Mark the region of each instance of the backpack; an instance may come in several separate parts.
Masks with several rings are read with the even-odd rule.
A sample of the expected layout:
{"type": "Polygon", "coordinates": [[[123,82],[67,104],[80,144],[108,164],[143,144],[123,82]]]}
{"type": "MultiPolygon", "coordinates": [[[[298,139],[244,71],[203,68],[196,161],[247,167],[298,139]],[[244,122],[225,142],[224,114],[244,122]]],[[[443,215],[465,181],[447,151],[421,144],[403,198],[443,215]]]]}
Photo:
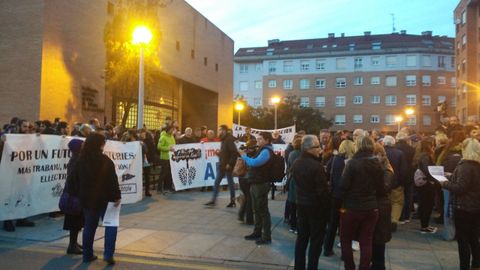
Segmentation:
{"type": "Polygon", "coordinates": [[[285,176],[285,160],[283,156],[275,154],[272,149],[268,148],[270,152],[271,156],[271,160],[270,177],[270,182],[281,182],[285,176]]]}

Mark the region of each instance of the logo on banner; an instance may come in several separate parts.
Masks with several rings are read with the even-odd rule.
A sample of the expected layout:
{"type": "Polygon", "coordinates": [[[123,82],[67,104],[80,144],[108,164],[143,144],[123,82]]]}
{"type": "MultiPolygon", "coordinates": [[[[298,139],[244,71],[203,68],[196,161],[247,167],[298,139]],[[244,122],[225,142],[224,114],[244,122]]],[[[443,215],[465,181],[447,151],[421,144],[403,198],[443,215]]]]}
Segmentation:
{"type": "Polygon", "coordinates": [[[128,173],[124,173],[122,176],[122,182],[128,181],[129,180],[135,177],[136,176],[128,173]]]}
{"type": "Polygon", "coordinates": [[[53,187],[52,188],[52,196],[55,197],[60,197],[63,191],[63,185],[59,183],[58,183],[53,187]]]}
{"type": "Polygon", "coordinates": [[[195,178],[197,172],[195,167],[189,167],[189,160],[193,160],[200,159],[202,155],[201,156],[202,151],[198,148],[189,148],[187,149],[181,149],[175,150],[172,156],[172,161],[178,162],[182,161],[186,161],[186,167],[182,168],[178,171],[178,176],[181,182],[184,186],[188,183],[190,186],[195,178]]]}

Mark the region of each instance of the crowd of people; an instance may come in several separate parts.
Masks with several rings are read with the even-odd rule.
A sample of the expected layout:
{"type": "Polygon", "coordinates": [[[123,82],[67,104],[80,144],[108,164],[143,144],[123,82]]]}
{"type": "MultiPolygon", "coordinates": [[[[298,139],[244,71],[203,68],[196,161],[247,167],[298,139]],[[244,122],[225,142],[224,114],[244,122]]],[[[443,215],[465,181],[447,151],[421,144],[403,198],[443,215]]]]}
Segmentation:
{"type": "MultiPolygon", "coordinates": [[[[284,221],[297,236],[295,247],[295,269],[317,269],[320,255],[334,256],[333,249],[338,230],[342,259],[347,270],[355,269],[353,249],[360,249],[359,269],[385,269],[385,248],[398,228],[416,218],[420,220],[419,234],[437,234],[437,228],[431,225],[432,221],[444,225],[444,239],[457,241],[461,270],[480,269],[480,128],[476,125],[460,125],[457,117],[451,117],[449,123],[439,127],[433,135],[424,135],[405,128],[394,134],[358,129],[351,131],[337,131],[321,130],[318,136],[299,131],[285,149],[287,199],[285,205],[284,221]],[[439,181],[429,172],[429,166],[443,166],[448,181],[439,181]],[[306,257],[308,247],[308,263],[306,257]]],[[[276,158],[272,144],[285,143],[278,133],[261,132],[257,137],[248,128],[241,138],[235,138],[227,125],[220,126],[217,134],[205,126],[193,129],[188,126],[181,135],[177,122],[167,118],[160,131],[151,132],[146,129],[128,131],[120,126],[109,125],[101,126],[96,118],[85,124],[76,123],[70,133],[68,123],[59,120],[31,122],[15,118],[3,128],[2,133],[32,133],[66,135],[86,137],[77,159],[77,165],[69,167],[67,182],[72,193],[79,195],[83,210],[83,218],[80,223],[84,224],[83,248],[77,244],[78,224],[66,219],[65,228],[71,231],[71,240],[67,252],[73,255],[82,252],[86,262],[96,259],[91,244],[99,218],[104,214],[107,202],[120,203],[121,198],[111,164],[101,153],[106,140],[141,141],[145,164],[158,164],[162,169],[157,190],[173,190],[168,154],[176,144],[203,142],[221,142],[217,172],[211,200],[206,203],[207,208],[216,206],[221,180],[226,176],[230,193],[229,208],[236,207],[237,198],[232,174],[240,159],[246,165],[247,173],[239,176],[239,186],[242,193],[238,215],[238,221],[254,226],[252,233],[245,236],[245,240],[253,240],[258,246],[271,244],[271,219],[268,207],[268,194],[272,187],[272,172],[276,158]],[[237,148],[235,141],[240,141],[243,147],[237,148]],[[76,184],[70,175],[77,175],[76,184]],[[104,191],[101,195],[91,189],[104,191]]],[[[115,248],[116,230],[107,232],[104,257],[110,265],[114,263],[113,254],[115,248]]],[[[149,180],[150,166],[144,166],[145,196],[151,196],[149,180]]],[[[13,221],[4,221],[4,230],[11,231],[15,229],[13,221]]],[[[17,220],[17,226],[35,226],[30,220],[17,220]]]]}

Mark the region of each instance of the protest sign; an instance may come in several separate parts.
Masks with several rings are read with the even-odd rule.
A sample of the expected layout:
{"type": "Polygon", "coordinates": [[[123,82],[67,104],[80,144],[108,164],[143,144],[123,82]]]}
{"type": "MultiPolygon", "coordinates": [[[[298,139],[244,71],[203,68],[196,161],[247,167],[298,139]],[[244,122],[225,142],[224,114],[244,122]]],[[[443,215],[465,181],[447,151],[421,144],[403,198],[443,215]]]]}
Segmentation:
{"type": "MultiPolygon", "coordinates": [[[[277,130],[281,136],[282,139],[287,143],[291,143],[293,140],[296,130],[295,125],[284,128],[278,129],[277,130]]],[[[233,136],[239,138],[245,134],[246,126],[239,125],[235,124],[233,124],[233,136]]],[[[251,133],[256,136],[257,136],[262,132],[269,132],[271,133],[275,130],[264,130],[251,128],[251,133]]]]}

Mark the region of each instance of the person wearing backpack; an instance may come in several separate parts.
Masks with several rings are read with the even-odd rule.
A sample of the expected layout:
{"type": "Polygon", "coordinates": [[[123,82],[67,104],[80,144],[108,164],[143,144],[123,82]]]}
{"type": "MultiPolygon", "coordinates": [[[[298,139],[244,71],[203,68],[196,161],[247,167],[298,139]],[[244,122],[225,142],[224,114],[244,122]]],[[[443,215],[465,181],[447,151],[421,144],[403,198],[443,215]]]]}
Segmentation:
{"type": "Polygon", "coordinates": [[[271,244],[271,219],[268,207],[268,195],[272,179],[273,158],[274,158],[273,146],[271,145],[272,137],[271,133],[267,132],[261,132],[257,139],[257,145],[259,149],[254,157],[248,157],[245,151],[239,149],[238,151],[242,158],[246,163],[249,169],[247,175],[250,186],[250,190],[254,215],[254,230],[252,234],[245,236],[245,240],[254,240],[257,245],[271,244]]]}

